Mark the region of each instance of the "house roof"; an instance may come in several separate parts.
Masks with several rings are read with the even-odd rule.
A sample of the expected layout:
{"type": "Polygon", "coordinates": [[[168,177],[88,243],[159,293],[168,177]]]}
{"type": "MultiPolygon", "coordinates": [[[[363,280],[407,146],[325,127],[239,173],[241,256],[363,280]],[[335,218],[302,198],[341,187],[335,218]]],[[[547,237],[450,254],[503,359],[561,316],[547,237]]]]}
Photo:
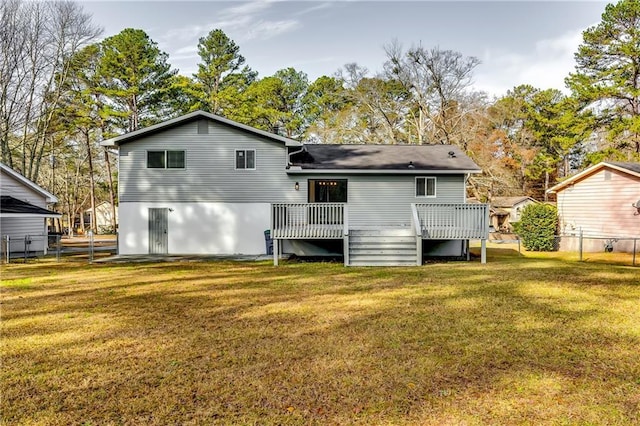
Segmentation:
{"type": "Polygon", "coordinates": [[[0,196],[0,216],[5,217],[21,217],[25,216],[34,217],[61,217],[61,214],[36,206],[24,201],[15,198],[11,196],[0,196]]]}
{"type": "Polygon", "coordinates": [[[507,216],[511,214],[507,211],[503,209],[499,208],[492,208],[491,212],[495,215],[498,216],[507,216]]]}
{"type": "Polygon", "coordinates": [[[601,162],[588,168],[579,173],[570,177],[550,188],[545,192],[550,193],[556,193],[602,169],[607,168],[613,169],[635,177],[640,177],[640,163],[628,162],[601,162]]]}
{"type": "Polygon", "coordinates": [[[18,172],[14,170],[10,167],[0,162],[0,169],[18,181],[22,183],[36,192],[41,194],[45,198],[47,203],[58,203],[58,198],[54,195],[41,187],[18,172]]]}
{"type": "Polygon", "coordinates": [[[404,174],[413,174],[424,172],[445,174],[450,173],[480,173],[481,169],[466,155],[457,146],[447,145],[377,145],[369,144],[365,145],[357,144],[304,144],[304,152],[291,156],[291,166],[288,173],[327,173],[339,171],[359,172],[364,173],[386,171],[404,174]]]}
{"type": "Polygon", "coordinates": [[[189,122],[204,118],[254,134],[260,136],[276,141],[282,142],[287,146],[301,146],[301,143],[295,140],[239,123],[214,114],[200,110],[144,128],[102,141],[101,146],[118,146],[124,143],[131,142],[142,137],[146,136],[172,128],[189,122]]]}
{"type": "Polygon", "coordinates": [[[530,197],[526,196],[513,196],[509,197],[492,197],[491,202],[492,206],[499,208],[510,208],[524,201],[530,200],[537,203],[537,201],[530,197]]]}

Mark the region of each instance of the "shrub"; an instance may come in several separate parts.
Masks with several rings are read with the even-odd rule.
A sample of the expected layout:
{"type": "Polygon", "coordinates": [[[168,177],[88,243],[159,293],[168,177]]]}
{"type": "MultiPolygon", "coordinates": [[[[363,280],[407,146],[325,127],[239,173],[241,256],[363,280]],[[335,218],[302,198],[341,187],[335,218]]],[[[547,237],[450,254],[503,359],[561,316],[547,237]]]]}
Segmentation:
{"type": "Polygon", "coordinates": [[[555,248],[555,237],[557,229],[557,209],[553,206],[546,204],[530,204],[523,209],[520,221],[513,224],[516,233],[520,238],[525,248],[531,251],[553,251],[555,248]]]}

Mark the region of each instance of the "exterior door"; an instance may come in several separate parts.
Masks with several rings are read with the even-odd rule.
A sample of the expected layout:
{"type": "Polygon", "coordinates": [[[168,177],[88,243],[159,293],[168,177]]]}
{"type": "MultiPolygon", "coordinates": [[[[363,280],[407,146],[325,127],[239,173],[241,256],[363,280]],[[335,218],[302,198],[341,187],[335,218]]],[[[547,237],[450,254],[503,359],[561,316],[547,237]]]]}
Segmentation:
{"type": "MultiPolygon", "coordinates": [[[[308,182],[308,199],[309,203],[347,203],[348,198],[347,193],[347,179],[326,179],[320,180],[310,179],[308,182]]],[[[308,212],[309,224],[344,224],[343,208],[315,206],[308,212]]]]}
{"type": "Polygon", "coordinates": [[[312,179],[308,181],[308,203],[326,203],[330,202],[335,203],[346,203],[348,199],[347,192],[347,179],[316,180],[312,179]]]}
{"type": "Polygon", "coordinates": [[[149,254],[168,254],[168,208],[149,208],[149,254]]]}

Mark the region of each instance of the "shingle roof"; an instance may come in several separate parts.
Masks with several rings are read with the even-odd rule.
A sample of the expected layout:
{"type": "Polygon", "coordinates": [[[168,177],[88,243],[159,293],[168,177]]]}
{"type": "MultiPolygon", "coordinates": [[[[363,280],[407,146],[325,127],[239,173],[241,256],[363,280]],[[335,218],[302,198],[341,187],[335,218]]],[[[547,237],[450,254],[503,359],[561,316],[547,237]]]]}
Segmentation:
{"type": "Polygon", "coordinates": [[[640,163],[628,162],[610,162],[608,163],[628,170],[633,172],[640,173],[640,163]]]}
{"type": "Polygon", "coordinates": [[[0,214],[15,214],[36,215],[46,217],[56,217],[61,214],[39,207],[35,206],[27,202],[15,198],[11,196],[0,196],[0,214]]]}
{"type": "Polygon", "coordinates": [[[491,202],[492,205],[499,208],[509,208],[523,201],[527,200],[536,201],[530,197],[526,196],[513,196],[511,197],[492,197],[491,202]]]}
{"type": "Polygon", "coordinates": [[[292,156],[292,166],[297,166],[304,170],[378,170],[401,171],[405,173],[424,171],[437,172],[480,173],[481,169],[466,155],[457,147],[450,145],[369,145],[304,144],[305,153],[292,156]]]}

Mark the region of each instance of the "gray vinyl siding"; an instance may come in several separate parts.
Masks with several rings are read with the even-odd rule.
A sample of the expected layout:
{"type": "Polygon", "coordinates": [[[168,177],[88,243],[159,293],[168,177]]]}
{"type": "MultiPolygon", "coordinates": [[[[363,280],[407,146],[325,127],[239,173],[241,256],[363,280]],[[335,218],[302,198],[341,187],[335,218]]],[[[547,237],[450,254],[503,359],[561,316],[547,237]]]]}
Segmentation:
{"type": "Polygon", "coordinates": [[[347,179],[350,226],[411,225],[411,203],[463,203],[465,198],[465,176],[424,174],[411,175],[325,174],[301,174],[287,175],[285,167],[287,159],[286,150],[283,143],[270,140],[209,120],[207,135],[203,133],[204,128],[195,121],[121,145],[120,150],[119,176],[120,202],[186,202],[269,203],[284,202],[307,203],[308,179],[347,179]],[[186,150],[186,169],[146,169],[146,154],[147,150],[186,150]],[[436,176],[436,198],[427,198],[415,196],[415,176],[436,176]],[[256,170],[235,170],[235,152],[239,149],[256,151],[256,170]],[[299,182],[299,191],[294,189],[295,182],[299,182]]]}
{"type": "Polygon", "coordinates": [[[352,229],[361,226],[410,226],[412,218],[411,213],[411,203],[463,203],[465,199],[465,175],[443,175],[421,174],[417,176],[436,177],[436,198],[415,197],[415,175],[374,175],[357,174],[355,175],[343,175],[301,176],[301,188],[307,188],[306,180],[311,179],[347,179],[349,219],[349,225],[352,229]]]}
{"type": "Polygon", "coordinates": [[[45,219],[36,217],[4,217],[0,219],[0,225],[2,236],[9,235],[12,239],[15,238],[24,240],[25,235],[42,235],[45,231],[45,219]]]}
{"type": "Polygon", "coordinates": [[[119,161],[120,202],[207,202],[240,203],[302,202],[307,201],[302,191],[295,191],[293,183],[299,179],[287,175],[285,171],[287,156],[284,144],[215,122],[209,121],[207,134],[198,133],[198,122],[195,121],[121,145],[119,161]],[[147,150],[185,150],[185,169],[146,169],[146,154],[147,150]],[[256,170],[235,170],[235,150],[255,150],[256,170]]]}
{"type": "Polygon", "coordinates": [[[3,170],[0,174],[0,182],[1,194],[5,196],[11,196],[15,198],[29,203],[42,208],[46,208],[46,198],[40,193],[25,185],[25,183],[19,181],[8,175],[3,170]]]}
{"type": "Polygon", "coordinates": [[[28,247],[29,251],[43,251],[46,239],[45,219],[41,218],[25,217],[4,217],[0,219],[0,231],[3,241],[8,235],[10,239],[10,248],[11,252],[25,252],[25,236],[29,236],[31,243],[28,247]]]}
{"type": "MultiPolygon", "coordinates": [[[[10,251],[13,253],[24,252],[25,248],[25,236],[32,236],[29,251],[43,251],[46,238],[44,235],[46,231],[44,218],[24,217],[4,217],[0,219],[0,235],[3,239],[10,236],[10,251]]],[[[0,174],[0,182],[1,194],[5,196],[10,196],[42,208],[47,208],[45,196],[29,187],[23,182],[17,180],[3,171],[0,174]]]]}

